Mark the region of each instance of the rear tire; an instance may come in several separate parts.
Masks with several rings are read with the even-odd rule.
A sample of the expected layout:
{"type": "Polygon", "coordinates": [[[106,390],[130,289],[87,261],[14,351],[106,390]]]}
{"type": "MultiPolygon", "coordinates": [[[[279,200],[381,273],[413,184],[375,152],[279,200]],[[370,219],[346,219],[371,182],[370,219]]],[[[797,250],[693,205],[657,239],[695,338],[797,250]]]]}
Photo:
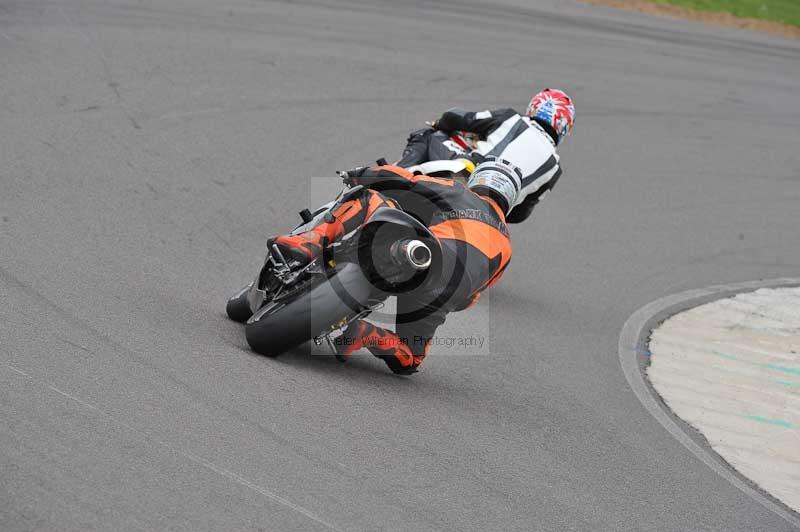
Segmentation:
{"type": "Polygon", "coordinates": [[[330,278],[313,287],[293,300],[286,302],[281,301],[269,303],[260,309],[247,322],[245,330],[247,342],[255,352],[271,357],[275,357],[312,339],[328,329],[331,325],[356,314],[368,306],[374,298],[375,290],[355,264],[346,264],[343,268],[330,278]]]}
{"type": "Polygon", "coordinates": [[[253,315],[247,298],[250,287],[250,284],[228,300],[226,307],[226,311],[229,318],[235,322],[244,323],[253,315]]]}

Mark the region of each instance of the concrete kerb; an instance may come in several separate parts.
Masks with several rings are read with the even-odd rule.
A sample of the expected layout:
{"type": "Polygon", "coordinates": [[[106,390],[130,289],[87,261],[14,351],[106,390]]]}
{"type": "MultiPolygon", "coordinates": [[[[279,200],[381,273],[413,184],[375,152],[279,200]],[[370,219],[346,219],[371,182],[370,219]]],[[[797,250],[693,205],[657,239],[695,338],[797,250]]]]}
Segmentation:
{"type": "Polygon", "coordinates": [[[718,474],[763,506],[800,530],[800,516],[735,470],[715,452],[711,449],[704,436],[672,413],[646,379],[645,369],[649,362],[649,351],[648,344],[651,333],[657,326],[673,315],[688,309],[719,299],[764,288],[791,287],[800,286],[800,278],[782,278],[713,286],[702,289],[692,290],[665,297],[650,303],[633,313],[623,326],[620,337],[618,352],[621,366],[626,379],[639,400],[652,416],[689,451],[718,474]]]}

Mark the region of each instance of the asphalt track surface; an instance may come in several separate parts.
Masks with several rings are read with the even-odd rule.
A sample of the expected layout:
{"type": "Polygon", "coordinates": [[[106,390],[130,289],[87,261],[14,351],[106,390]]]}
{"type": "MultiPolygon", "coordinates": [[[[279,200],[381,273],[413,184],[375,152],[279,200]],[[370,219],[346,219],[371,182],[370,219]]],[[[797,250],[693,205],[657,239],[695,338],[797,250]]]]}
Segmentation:
{"type": "Polygon", "coordinates": [[[620,328],[634,310],[665,295],[715,284],[796,276],[800,265],[800,104],[800,45],[770,37],[564,2],[489,2],[120,0],[0,1],[0,530],[402,530],[783,531],[794,527],[742,492],[684,448],[640,403],[623,376],[617,353],[620,328]],[[515,257],[502,282],[479,308],[451,316],[442,335],[487,331],[485,354],[432,354],[419,375],[399,379],[369,355],[342,365],[307,348],[272,361],[249,352],[240,326],[224,318],[224,299],[255,274],[267,235],[287,229],[311,200],[338,191],[331,171],[399,153],[406,132],[450,106],[524,106],[533,88],[553,85],[569,90],[578,102],[578,133],[561,149],[567,173],[530,222],[513,230],[515,257]]]}

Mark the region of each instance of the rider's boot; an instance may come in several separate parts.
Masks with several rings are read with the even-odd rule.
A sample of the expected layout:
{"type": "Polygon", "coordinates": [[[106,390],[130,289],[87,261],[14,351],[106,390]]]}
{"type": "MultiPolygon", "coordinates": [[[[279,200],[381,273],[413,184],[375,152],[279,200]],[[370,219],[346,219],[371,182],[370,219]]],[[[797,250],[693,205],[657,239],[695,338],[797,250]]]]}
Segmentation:
{"type": "Polygon", "coordinates": [[[400,375],[409,375],[417,372],[419,366],[424,358],[424,354],[415,354],[409,345],[408,341],[401,338],[394,332],[374,325],[363,320],[356,320],[349,325],[342,336],[333,340],[337,352],[336,357],[339,361],[344,362],[356,351],[363,348],[367,349],[376,357],[382,359],[393,372],[400,375]]]}
{"type": "Polygon", "coordinates": [[[268,247],[272,252],[272,243],[276,244],[281,252],[287,260],[294,259],[300,262],[303,266],[308,264],[315,258],[321,254],[323,248],[359,226],[379,208],[384,206],[396,208],[397,204],[392,200],[385,198],[375,191],[366,189],[359,197],[346,201],[333,211],[328,213],[321,224],[308,231],[295,235],[278,236],[268,241],[268,247]]]}
{"type": "Polygon", "coordinates": [[[302,267],[308,264],[322,253],[322,249],[340,237],[344,231],[343,225],[338,219],[334,218],[329,222],[325,222],[308,231],[294,235],[284,235],[273,238],[268,243],[271,251],[273,243],[277,246],[283,256],[288,260],[297,260],[302,267]]]}

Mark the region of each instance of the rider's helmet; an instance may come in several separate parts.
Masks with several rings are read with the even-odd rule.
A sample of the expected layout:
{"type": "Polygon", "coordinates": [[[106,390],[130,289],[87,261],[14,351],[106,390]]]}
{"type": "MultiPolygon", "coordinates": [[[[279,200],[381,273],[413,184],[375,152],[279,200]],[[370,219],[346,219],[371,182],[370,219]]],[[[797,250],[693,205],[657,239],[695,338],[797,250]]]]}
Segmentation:
{"type": "Polygon", "coordinates": [[[569,135],[574,125],[575,113],[575,107],[570,97],[561,90],[547,88],[533,96],[527,108],[527,115],[539,124],[553,136],[554,141],[557,145],[565,136],[569,135]]]}
{"type": "Polygon", "coordinates": [[[504,212],[504,214],[508,214],[515,204],[521,188],[522,174],[518,168],[504,159],[489,158],[475,168],[468,181],[468,188],[478,194],[492,198],[504,212]]]}

